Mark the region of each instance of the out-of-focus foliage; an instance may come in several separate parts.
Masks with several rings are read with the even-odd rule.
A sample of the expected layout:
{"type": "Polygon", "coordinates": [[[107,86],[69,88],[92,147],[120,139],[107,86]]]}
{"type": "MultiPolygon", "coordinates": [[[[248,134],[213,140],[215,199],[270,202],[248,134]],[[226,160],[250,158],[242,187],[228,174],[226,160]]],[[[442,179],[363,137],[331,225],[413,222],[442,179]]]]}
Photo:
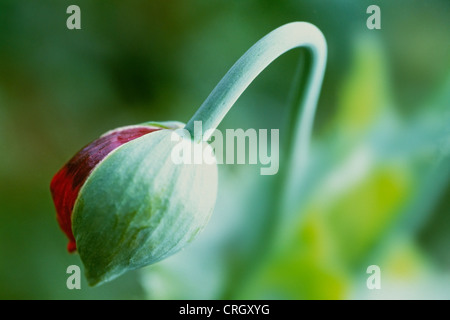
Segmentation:
{"type": "MultiPolygon", "coordinates": [[[[382,30],[366,29],[366,9],[371,1],[235,1],[78,1],[82,14],[82,30],[69,31],[66,27],[68,1],[1,0],[0,5],[0,248],[0,298],[40,299],[55,298],[305,298],[449,298],[450,264],[449,160],[450,156],[450,44],[448,40],[449,1],[381,1],[382,30]],[[58,228],[48,188],[51,177],[78,149],[110,128],[147,121],[188,120],[229,67],[258,39],[279,25],[296,20],[308,21],[317,25],[326,36],[329,48],[328,66],[319,105],[308,170],[298,189],[298,205],[284,215],[288,220],[287,227],[275,232],[271,229],[280,214],[270,206],[275,177],[260,176],[258,166],[221,165],[218,201],[210,223],[196,241],[182,252],[153,266],[129,274],[99,288],[89,288],[83,279],[82,290],[71,291],[66,288],[66,266],[81,263],[77,255],[69,255],[65,250],[65,238],[58,228]],[[382,272],[382,290],[371,291],[366,288],[366,267],[373,264],[380,265],[382,272]],[[283,239],[272,247],[272,239],[283,239]]],[[[279,128],[282,140],[286,113],[285,104],[299,53],[292,51],[276,61],[248,89],[226,117],[220,128],[279,128]]]]}

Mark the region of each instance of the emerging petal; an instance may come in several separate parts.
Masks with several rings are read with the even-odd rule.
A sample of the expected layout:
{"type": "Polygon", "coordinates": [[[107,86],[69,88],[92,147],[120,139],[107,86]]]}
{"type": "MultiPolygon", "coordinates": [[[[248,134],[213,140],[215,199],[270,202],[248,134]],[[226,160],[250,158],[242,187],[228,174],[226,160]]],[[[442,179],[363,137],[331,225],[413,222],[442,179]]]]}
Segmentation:
{"type": "Polygon", "coordinates": [[[60,226],[69,239],[67,248],[70,253],[76,251],[76,244],[72,229],[72,225],[71,218],[75,202],[76,201],[80,190],[86,180],[94,168],[109,154],[114,150],[126,143],[149,133],[162,129],[162,127],[148,125],[140,125],[138,126],[130,126],[116,129],[107,133],[86,146],[81,150],[59,170],[53,178],[50,187],[57,214],[57,219],[60,226]]]}

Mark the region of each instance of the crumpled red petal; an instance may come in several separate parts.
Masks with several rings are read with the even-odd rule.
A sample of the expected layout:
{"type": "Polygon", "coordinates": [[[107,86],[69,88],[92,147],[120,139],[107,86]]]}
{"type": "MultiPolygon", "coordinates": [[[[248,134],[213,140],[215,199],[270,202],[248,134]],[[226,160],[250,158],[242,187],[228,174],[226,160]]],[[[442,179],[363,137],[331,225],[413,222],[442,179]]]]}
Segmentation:
{"type": "Polygon", "coordinates": [[[71,217],[76,199],[82,186],[94,168],[111,152],[122,145],[144,135],[161,129],[160,127],[144,126],[133,126],[131,127],[126,127],[111,131],[92,142],[81,150],[60,169],[52,179],[50,187],[54,203],[57,213],[57,219],[60,226],[69,239],[67,248],[70,253],[76,251],[76,242],[72,230],[71,217]]]}

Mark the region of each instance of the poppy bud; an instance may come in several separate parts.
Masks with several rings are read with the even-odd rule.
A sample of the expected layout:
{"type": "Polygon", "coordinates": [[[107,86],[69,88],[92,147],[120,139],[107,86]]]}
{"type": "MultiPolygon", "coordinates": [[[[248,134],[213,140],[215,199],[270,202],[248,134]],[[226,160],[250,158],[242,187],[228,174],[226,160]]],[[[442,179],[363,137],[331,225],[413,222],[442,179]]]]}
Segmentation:
{"type": "Polygon", "coordinates": [[[86,276],[90,285],[96,285],[115,278],[128,270],[136,269],[157,262],[181,249],[201,231],[207,222],[214,208],[217,190],[217,164],[176,164],[171,158],[171,152],[176,143],[171,137],[175,130],[185,125],[177,122],[165,123],[150,123],[119,128],[108,132],[79,151],[52,179],[51,190],[59,224],[69,239],[68,250],[72,252],[77,250],[85,267],[86,276]]]}

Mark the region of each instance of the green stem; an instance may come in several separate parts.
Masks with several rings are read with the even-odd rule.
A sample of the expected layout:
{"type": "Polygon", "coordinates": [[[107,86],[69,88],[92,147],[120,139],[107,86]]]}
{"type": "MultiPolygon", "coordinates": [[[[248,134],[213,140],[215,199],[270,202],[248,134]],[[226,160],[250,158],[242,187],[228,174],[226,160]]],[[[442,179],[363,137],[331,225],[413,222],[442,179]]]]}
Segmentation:
{"type": "MultiPolygon", "coordinates": [[[[273,31],[260,40],[247,51],[232,67],[222,79],[191,119],[185,126],[197,142],[208,140],[213,130],[217,127],[239,97],[250,84],[268,65],[285,52],[295,48],[306,48],[308,53],[302,69],[302,74],[298,81],[296,92],[291,98],[293,104],[291,108],[284,150],[288,156],[281,158],[280,168],[274,190],[272,201],[269,205],[269,210],[279,215],[272,215],[265,225],[264,236],[250,258],[251,264],[247,271],[236,276],[235,284],[241,285],[251,272],[266,259],[278,244],[277,239],[289,219],[287,215],[297,204],[297,198],[298,182],[303,175],[307,163],[310,137],[312,132],[314,116],[326,65],[327,49],[325,38],[319,29],[310,23],[302,22],[294,22],[282,26],[273,31]],[[202,138],[194,134],[194,121],[201,121],[204,134],[202,138]]],[[[232,285],[226,290],[225,296],[232,297],[237,285],[232,285]]]]}
{"type": "Polygon", "coordinates": [[[289,155],[283,165],[280,165],[280,170],[287,170],[289,178],[285,185],[288,192],[285,196],[285,206],[291,204],[291,200],[296,197],[292,193],[298,180],[302,176],[308,157],[309,146],[316,106],[320,91],[326,64],[327,52],[326,41],[321,31],[312,24],[305,22],[292,22],[284,25],[276,29],[261,39],[246,52],[232,67],[221,80],[184,128],[190,131],[192,137],[205,141],[209,139],[213,129],[217,127],[239,97],[256,77],[272,62],[284,53],[294,48],[303,47],[309,50],[309,54],[298,93],[294,98],[297,107],[292,109],[289,121],[287,146],[289,151],[289,155]],[[203,132],[210,134],[201,137],[194,137],[194,121],[202,121],[203,132]]]}

